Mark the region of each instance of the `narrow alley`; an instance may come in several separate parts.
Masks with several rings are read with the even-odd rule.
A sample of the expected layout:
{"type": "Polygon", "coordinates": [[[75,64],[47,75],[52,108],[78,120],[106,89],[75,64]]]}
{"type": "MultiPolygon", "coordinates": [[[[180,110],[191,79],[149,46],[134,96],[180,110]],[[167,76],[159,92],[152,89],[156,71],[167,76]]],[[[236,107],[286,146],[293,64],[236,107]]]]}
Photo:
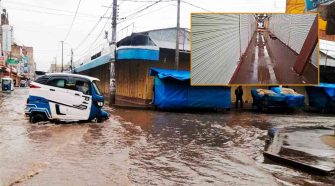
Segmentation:
{"type": "Polygon", "coordinates": [[[296,60],[298,55],[283,43],[279,39],[270,37],[268,30],[258,30],[253,36],[249,46],[238,67],[235,73],[236,74],[232,79],[231,84],[304,84],[307,82],[314,84],[318,83],[318,69],[312,63],[308,63],[303,73],[300,77],[296,72],[293,71],[293,66],[296,60]]]}

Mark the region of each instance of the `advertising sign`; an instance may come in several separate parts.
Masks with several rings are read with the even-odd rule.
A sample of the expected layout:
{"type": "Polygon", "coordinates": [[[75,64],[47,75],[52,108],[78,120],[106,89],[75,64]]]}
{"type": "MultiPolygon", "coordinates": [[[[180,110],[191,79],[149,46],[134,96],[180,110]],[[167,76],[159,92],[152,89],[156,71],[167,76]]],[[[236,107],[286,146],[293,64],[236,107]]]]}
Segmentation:
{"type": "Polygon", "coordinates": [[[0,65],[5,65],[5,60],[4,56],[0,56],[0,65]]]}
{"type": "Polygon", "coordinates": [[[317,8],[318,5],[324,3],[331,1],[332,0],[306,0],[306,10],[309,11],[313,9],[317,8]]]}
{"type": "Polygon", "coordinates": [[[13,65],[19,64],[19,61],[15,59],[11,58],[9,58],[9,60],[8,58],[6,62],[8,63],[6,64],[13,65]]]}
{"type": "Polygon", "coordinates": [[[2,25],[2,50],[5,51],[10,52],[11,50],[12,41],[13,37],[12,30],[13,32],[13,27],[9,25],[2,25]]]}

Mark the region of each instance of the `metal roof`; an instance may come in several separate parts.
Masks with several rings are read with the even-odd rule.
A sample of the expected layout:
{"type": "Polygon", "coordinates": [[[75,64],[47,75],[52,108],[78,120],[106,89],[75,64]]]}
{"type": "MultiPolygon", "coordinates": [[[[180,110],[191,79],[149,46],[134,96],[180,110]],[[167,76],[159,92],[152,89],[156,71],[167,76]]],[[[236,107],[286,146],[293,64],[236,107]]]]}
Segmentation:
{"type": "Polygon", "coordinates": [[[109,61],[114,60],[113,58],[112,60],[111,54],[106,54],[106,55],[98,57],[98,58],[91,60],[91,61],[80,66],[75,68],[75,72],[80,72],[94,68],[105,64],[111,62],[109,61]]]}
{"type": "Polygon", "coordinates": [[[322,51],[320,51],[320,65],[330,66],[335,67],[335,58],[331,58],[333,57],[327,55],[322,51]]]}
{"type": "Polygon", "coordinates": [[[320,51],[324,53],[326,55],[331,57],[335,59],[335,42],[331,41],[323,40],[320,39],[320,51]]]}
{"type": "MultiPolygon", "coordinates": [[[[141,35],[142,36],[149,37],[152,42],[157,46],[160,48],[169,49],[176,49],[176,31],[177,31],[175,27],[171,28],[168,28],[152,30],[137,33],[133,33],[133,34],[124,38],[118,42],[118,46],[121,44],[121,46],[126,46],[122,44],[123,40],[128,40],[135,36],[141,35]]],[[[188,52],[190,51],[190,32],[188,29],[184,28],[180,28],[179,36],[179,48],[181,51],[188,52]]]]}
{"type": "Polygon", "coordinates": [[[90,81],[101,81],[97,78],[84,75],[75,74],[65,73],[47,73],[46,76],[62,76],[75,77],[87,79],[90,81]]]}

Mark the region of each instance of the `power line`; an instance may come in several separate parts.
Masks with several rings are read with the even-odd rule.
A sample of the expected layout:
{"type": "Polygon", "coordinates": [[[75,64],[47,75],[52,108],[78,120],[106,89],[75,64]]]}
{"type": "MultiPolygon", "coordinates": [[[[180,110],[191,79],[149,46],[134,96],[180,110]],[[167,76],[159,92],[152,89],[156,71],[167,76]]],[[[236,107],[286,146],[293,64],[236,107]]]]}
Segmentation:
{"type": "Polygon", "coordinates": [[[199,9],[209,12],[213,12],[213,11],[203,8],[197,5],[195,5],[184,0],[180,0],[184,3],[187,4],[199,9]]]}
{"type": "MultiPolygon", "coordinates": [[[[155,2],[158,0],[154,1],[156,0],[120,0],[118,1],[127,2],[155,2]]],[[[175,1],[177,0],[163,0],[160,2],[168,2],[175,1]]]]}
{"type": "Polygon", "coordinates": [[[111,13],[102,29],[101,30],[100,32],[95,39],[90,45],[88,49],[86,50],[81,54],[78,56],[82,56],[89,51],[99,38],[105,29],[106,25],[107,27],[108,21],[111,17],[112,17],[113,13],[112,11],[111,13]]]}
{"type": "Polygon", "coordinates": [[[121,19],[128,19],[134,16],[139,13],[144,11],[149,8],[161,2],[163,0],[159,0],[157,1],[153,2],[155,3],[150,4],[147,6],[129,15],[121,19]]]}
{"type": "Polygon", "coordinates": [[[101,16],[97,22],[91,29],[85,38],[83,38],[83,40],[73,49],[76,50],[82,46],[82,45],[92,33],[97,27],[101,21],[102,20],[102,16],[103,18],[107,13],[109,9],[108,7],[107,9],[103,15],[101,16]]]}
{"type": "MultiPolygon", "coordinates": [[[[42,11],[30,9],[28,9],[16,7],[7,6],[7,8],[9,8],[15,10],[30,12],[44,14],[54,15],[61,16],[69,16],[69,17],[71,16],[72,18],[73,14],[68,14],[58,13],[52,12],[42,11]]],[[[93,16],[81,16],[82,17],[92,18],[93,16]]],[[[95,17],[96,17],[98,16],[94,16],[95,17]]]]}
{"type": "MultiPolygon", "coordinates": [[[[4,3],[7,3],[15,5],[27,7],[34,7],[38,9],[47,10],[45,9],[59,12],[62,12],[74,14],[76,12],[72,11],[59,9],[53,8],[42,6],[35,5],[26,3],[18,2],[7,1],[4,3]]],[[[79,13],[79,12],[76,14],[80,15],[93,17],[97,17],[98,15],[87,14],[85,13],[79,13]]]]}
{"type": "Polygon", "coordinates": [[[75,20],[80,6],[82,0],[79,0],[76,10],[74,16],[72,20],[72,22],[70,26],[69,30],[64,40],[65,41],[66,41],[71,31],[75,20]]]}
{"type": "Polygon", "coordinates": [[[118,24],[123,23],[123,22],[133,20],[144,16],[150,14],[161,10],[166,8],[170,6],[175,6],[177,5],[169,4],[165,6],[151,11],[144,14],[139,15],[135,17],[129,19],[125,19],[125,20],[119,22],[118,24]]]}

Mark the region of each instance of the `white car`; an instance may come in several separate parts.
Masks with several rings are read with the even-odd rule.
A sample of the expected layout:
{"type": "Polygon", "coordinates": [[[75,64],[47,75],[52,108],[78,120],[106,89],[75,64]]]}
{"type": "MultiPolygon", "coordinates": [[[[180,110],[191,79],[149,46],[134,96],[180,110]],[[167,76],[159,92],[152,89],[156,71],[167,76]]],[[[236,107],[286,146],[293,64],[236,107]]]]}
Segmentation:
{"type": "Polygon", "coordinates": [[[40,77],[30,84],[29,97],[28,96],[25,112],[26,116],[29,116],[31,122],[35,123],[36,122],[47,120],[83,121],[90,121],[96,118],[98,122],[108,118],[108,113],[102,109],[104,98],[100,92],[96,83],[99,79],[92,77],[74,74],[56,73],[45,75],[40,77]]]}

